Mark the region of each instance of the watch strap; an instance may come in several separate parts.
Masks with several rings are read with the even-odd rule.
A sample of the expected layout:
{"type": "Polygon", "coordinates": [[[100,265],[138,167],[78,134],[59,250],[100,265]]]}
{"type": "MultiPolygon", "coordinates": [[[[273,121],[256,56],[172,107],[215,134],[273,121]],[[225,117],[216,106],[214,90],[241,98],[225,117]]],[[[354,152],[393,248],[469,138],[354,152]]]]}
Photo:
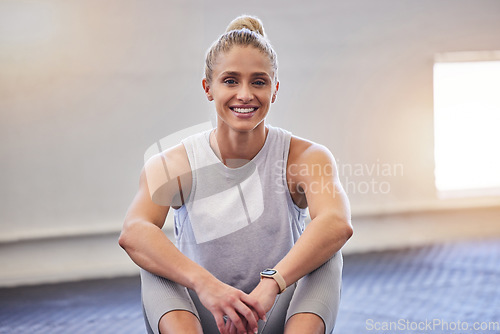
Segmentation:
{"type": "Polygon", "coordinates": [[[287,286],[285,281],[284,279],[279,272],[275,269],[266,269],[266,271],[270,270],[274,271],[274,274],[266,274],[264,273],[265,271],[261,273],[261,279],[265,277],[274,279],[275,281],[278,285],[280,292],[279,290],[279,294],[280,294],[285,291],[287,286]]]}

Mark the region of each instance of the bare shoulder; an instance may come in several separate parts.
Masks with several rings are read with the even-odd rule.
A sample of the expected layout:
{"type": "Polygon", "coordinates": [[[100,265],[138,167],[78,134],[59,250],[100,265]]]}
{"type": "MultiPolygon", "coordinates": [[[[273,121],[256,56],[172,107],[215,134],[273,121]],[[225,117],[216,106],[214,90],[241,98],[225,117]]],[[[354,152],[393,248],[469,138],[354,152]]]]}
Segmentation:
{"type": "Polygon", "coordinates": [[[168,149],[154,155],[148,159],[145,163],[144,168],[146,173],[161,172],[169,178],[175,177],[187,172],[190,171],[190,167],[186,151],[182,144],[179,144],[168,149]]]}
{"type": "Polygon", "coordinates": [[[287,181],[290,193],[295,204],[302,208],[309,206],[307,196],[306,198],[307,189],[311,189],[313,183],[333,183],[329,180],[336,177],[336,172],[335,161],[330,151],[324,146],[314,142],[293,135],[291,139],[287,167],[287,181]],[[323,179],[328,177],[328,180],[323,179]]]}
{"type": "Polygon", "coordinates": [[[191,171],[187,153],[185,148],[183,144],[179,144],[169,149],[164,151],[161,153],[165,158],[168,163],[169,168],[171,168],[175,175],[173,176],[177,176],[191,171]]]}
{"type": "Polygon", "coordinates": [[[152,156],[147,160],[144,166],[143,172],[151,198],[156,204],[164,206],[171,206],[176,207],[182,205],[189,192],[191,185],[191,169],[186,151],[183,144],[179,144],[152,156]]]}
{"type": "Polygon", "coordinates": [[[332,154],[328,148],[323,145],[314,142],[297,136],[292,136],[290,144],[290,150],[288,160],[288,164],[289,166],[293,164],[298,165],[321,164],[334,164],[335,162],[334,158],[332,154]]]}

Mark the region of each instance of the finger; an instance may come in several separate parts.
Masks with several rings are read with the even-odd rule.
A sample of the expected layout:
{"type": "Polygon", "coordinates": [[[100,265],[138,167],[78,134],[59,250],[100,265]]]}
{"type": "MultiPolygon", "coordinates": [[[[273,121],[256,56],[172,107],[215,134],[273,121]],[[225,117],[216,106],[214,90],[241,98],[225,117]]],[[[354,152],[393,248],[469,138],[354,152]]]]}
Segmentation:
{"type": "Polygon", "coordinates": [[[227,309],[226,312],[227,315],[234,326],[235,326],[238,333],[246,333],[246,328],[245,324],[240,317],[234,310],[235,309],[227,309]]]}
{"type": "Polygon", "coordinates": [[[232,329],[232,322],[228,319],[225,324],[224,330],[225,328],[226,333],[231,334],[232,332],[231,327],[232,329]]]}
{"type": "Polygon", "coordinates": [[[235,326],[231,321],[228,321],[228,324],[230,324],[230,328],[229,329],[228,334],[238,334],[237,328],[235,326]]]}
{"type": "Polygon", "coordinates": [[[228,318],[227,320],[225,320],[224,330],[225,332],[230,334],[231,333],[231,329],[232,323],[228,318]]]}
{"type": "Polygon", "coordinates": [[[258,330],[258,323],[259,317],[256,311],[254,309],[253,314],[254,312],[254,316],[257,320],[257,332],[258,330]]]}
{"type": "Polygon", "coordinates": [[[224,317],[222,313],[216,312],[218,313],[213,313],[214,318],[218,329],[221,334],[227,334],[225,327],[226,322],[224,321],[224,317]]]}
{"type": "Polygon", "coordinates": [[[246,322],[245,327],[254,334],[255,331],[258,327],[258,321],[259,317],[255,315],[255,314],[252,309],[249,308],[245,303],[241,302],[240,302],[235,307],[238,313],[243,317],[242,320],[246,322]]]}
{"type": "Polygon", "coordinates": [[[229,334],[237,334],[237,330],[233,323],[231,322],[229,323],[231,324],[230,327],[229,334]]]}
{"type": "Polygon", "coordinates": [[[251,327],[247,321],[243,318],[242,317],[242,321],[245,328],[246,329],[245,334],[252,334],[257,333],[257,328],[255,328],[251,327]]]}
{"type": "Polygon", "coordinates": [[[245,304],[249,306],[256,312],[258,321],[260,319],[265,321],[266,319],[266,312],[259,302],[254,298],[248,295],[244,295],[241,299],[245,304]]]}

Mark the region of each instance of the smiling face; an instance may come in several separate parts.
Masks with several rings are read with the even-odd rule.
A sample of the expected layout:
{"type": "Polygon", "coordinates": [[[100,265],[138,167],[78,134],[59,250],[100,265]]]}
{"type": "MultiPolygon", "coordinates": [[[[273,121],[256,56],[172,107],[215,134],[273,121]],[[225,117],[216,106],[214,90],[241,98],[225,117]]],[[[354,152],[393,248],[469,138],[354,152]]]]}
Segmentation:
{"type": "Polygon", "coordinates": [[[238,132],[250,131],[261,125],[269,110],[270,106],[275,100],[279,84],[273,81],[274,74],[269,58],[255,47],[249,46],[234,46],[228,52],[220,54],[217,59],[210,82],[203,78],[203,85],[207,98],[214,101],[218,117],[218,126],[227,127],[238,132]]]}

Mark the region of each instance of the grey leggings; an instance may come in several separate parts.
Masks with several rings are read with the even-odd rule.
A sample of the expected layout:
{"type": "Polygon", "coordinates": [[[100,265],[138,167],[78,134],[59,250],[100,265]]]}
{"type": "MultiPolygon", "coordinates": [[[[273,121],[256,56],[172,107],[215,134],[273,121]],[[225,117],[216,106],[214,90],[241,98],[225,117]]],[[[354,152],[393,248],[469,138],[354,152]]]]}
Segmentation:
{"type": "MultiPolygon", "coordinates": [[[[341,251],[340,251],[319,268],[301,279],[276,298],[275,304],[267,314],[267,322],[259,321],[259,334],[274,334],[283,333],[286,321],[295,314],[302,313],[314,313],[323,319],[326,329],[325,333],[332,333],[336,320],[340,299],[341,281],[343,261],[341,251]]],[[[148,333],[159,334],[159,322],[161,317],[168,312],[176,310],[185,310],[194,314],[201,322],[204,334],[219,334],[213,315],[203,306],[195,293],[178,284],[164,278],[155,275],[141,269],[142,297],[144,316],[148,333]]]]}

